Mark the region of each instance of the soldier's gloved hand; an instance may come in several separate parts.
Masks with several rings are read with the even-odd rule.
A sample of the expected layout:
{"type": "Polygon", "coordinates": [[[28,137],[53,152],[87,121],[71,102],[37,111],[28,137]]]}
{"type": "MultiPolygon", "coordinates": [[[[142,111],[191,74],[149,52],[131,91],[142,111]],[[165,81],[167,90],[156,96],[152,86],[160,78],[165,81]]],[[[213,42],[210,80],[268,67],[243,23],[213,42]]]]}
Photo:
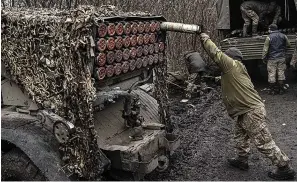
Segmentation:
{"type": "Polygon", "coordinates": [[[203,43],[209,39],[211,38],[205,33],[201,33],[200,35],[200,39],[203,43]]]}

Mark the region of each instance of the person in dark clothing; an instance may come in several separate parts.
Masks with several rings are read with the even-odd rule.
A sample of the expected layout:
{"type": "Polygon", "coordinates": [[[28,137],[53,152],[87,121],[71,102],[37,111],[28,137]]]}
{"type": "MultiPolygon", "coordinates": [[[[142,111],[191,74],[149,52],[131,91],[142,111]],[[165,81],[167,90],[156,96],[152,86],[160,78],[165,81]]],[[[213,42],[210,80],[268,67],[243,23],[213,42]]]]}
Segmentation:
{"type": "Polygon", "coordinates": [[[291,46],[287,36],[279,32],[278,29],[277,25],[273,24],[272,23],[269,27],[269,34],[266,39],[264,45],[262,59],[264,60],[268,60],[267,63],[268,77],[268,81],[270,85],[270,93],[273,94],[283,93],[285,91],[284,82],[286,78],[285,79],[286,61],[286,49],[291,46]],[[278,79],[278,85],[276,82],[278,79]],[[276,76],[277,74],[277,78],[276,80],[276,76]]]}
{"type": "Polygon", "coordinates": [[[270,3],[255,1],[246,1],[241,4],[240,8],[242,13],[242,17],[244,20],[243,32],[243,36],[246,37],[247,35],[248,28],[252,23],[252,34],[257,36],[257,32],[259,21],[263,22],[265,17],[266,16],[270,14],[274,13],[274,17],[272,21],[272,24],[277,24],[281,14],[281,7],[277,5],[275,1],[270,2],[270,3]]]}

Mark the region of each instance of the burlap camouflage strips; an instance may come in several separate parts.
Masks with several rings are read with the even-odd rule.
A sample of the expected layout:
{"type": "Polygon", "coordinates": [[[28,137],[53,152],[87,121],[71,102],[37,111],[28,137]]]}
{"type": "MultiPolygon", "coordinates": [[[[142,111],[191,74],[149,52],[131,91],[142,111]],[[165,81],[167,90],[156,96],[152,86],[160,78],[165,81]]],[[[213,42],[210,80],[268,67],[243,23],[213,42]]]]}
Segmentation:
{"type": "Polygon", "coordinates": [[[267,64],[268,78],[268,82],[271,83],[275,83],[278,79],[279,81],[283,81],[287,78],[285,76],[286,66],[286,62],[285,58],[281,58],[281,59],[272,60],[268,60],[267,64]]]}
{"type": "Polygon", "coordinates": [[[289,159],[285,153],[283,153],[275,143],[269,130],[266,123],[267,118],[266,117],[266,111],[264,107],[260,107],[253,110],[244,114],[239,116],[236,122],[235,129],[235,137],[234,137],[236,144],[236,148],[240,157],[248,157],[250,153],[250,146],[251,140],[259,151],[272,161],[273,164],[280,167],[284,166],[288,164],[289,159]]]}

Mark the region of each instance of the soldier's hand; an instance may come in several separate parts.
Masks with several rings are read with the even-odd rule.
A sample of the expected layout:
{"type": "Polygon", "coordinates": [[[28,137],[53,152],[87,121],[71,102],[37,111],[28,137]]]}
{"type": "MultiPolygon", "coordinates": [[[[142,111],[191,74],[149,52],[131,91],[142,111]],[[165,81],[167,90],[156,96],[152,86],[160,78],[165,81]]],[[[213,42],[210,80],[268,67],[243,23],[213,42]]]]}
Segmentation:
{"type": "Polygon", "coordinates": [[[203,42],[207,41],[207,40],[211,38],[205,33],[201,33],[200,36],[200,40],[203,42]]]}
{"type": "Polygon", "coordinates": [[[290,62],[290,66],[291,66],[296,69],[296,62],[292,61],[290,62]]]}

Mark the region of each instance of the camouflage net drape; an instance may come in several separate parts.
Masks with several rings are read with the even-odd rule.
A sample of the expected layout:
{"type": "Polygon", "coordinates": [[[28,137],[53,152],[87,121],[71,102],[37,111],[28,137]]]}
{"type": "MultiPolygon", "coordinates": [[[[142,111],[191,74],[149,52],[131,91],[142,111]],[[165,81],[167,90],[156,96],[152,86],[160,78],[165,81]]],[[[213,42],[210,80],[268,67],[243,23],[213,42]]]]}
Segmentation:
{"type": "Polygon", "coordinates": [[[155,98],[157,99],[159,106],[159,112],[161,121],[166,125],[166,129],[169,133],[172,128],[170,121],[169,115],[168,94],[168,84],[166,80],[167,76],[167,56],[165,60],[161,65],[156,66],[154,70],[156,75],[154,83],[155,85],[155,98]]]}
{"type": "Polygon", "coordinates": [[[92,103],[95,95],[96,90],[93,85],[94,83],[88,64],[94,59],[94,48],[92,28],[101,17],[107,17],[119,15],[127,15],[113,7],[103,7],[99,8],[89,7],[81,7],[75,10],[65,11],[50,9],[36,9],[32,10],[24,9],[8,9],[2,10],[2,29],[2,44],[1,51],[2,55],[1,60],[12,79],[24,89],[32,98],[36,103],[47,109],[51,109],[57,114],[74,123],[76,131],[67,144],[60,147],[64,154],[63,159],[66,165],[62,168],[68,173],[74,173],[87,179],[97,179],[102,170],[100,163],[100,151],[97,144],[96,133],[94,128],[93,113],[93,107],[92,103]]]}

